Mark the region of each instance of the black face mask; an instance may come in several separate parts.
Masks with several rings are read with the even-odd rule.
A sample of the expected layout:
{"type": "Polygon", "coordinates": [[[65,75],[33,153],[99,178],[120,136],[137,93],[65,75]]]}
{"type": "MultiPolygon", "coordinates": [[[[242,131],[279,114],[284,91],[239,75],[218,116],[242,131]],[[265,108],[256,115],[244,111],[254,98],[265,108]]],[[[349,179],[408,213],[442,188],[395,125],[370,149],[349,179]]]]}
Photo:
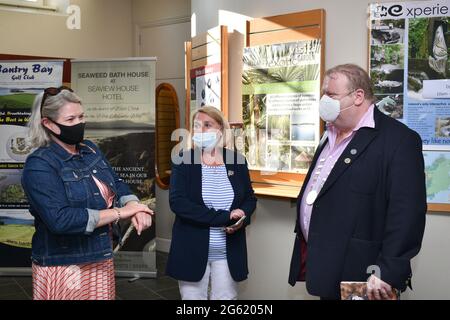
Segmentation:
{"type": "Polygon", "coordinates": [[[76,125],[71,126],[67,126],[59,124],[54,121],[50,120],[58,126],[61,132],[59,135],[55,133],[51,130],[49,130],[52,135],[56,137],[63,142],[70,145],[75,145],[83,141],[84,137],[85,123],[80,123],[76,125]]]}

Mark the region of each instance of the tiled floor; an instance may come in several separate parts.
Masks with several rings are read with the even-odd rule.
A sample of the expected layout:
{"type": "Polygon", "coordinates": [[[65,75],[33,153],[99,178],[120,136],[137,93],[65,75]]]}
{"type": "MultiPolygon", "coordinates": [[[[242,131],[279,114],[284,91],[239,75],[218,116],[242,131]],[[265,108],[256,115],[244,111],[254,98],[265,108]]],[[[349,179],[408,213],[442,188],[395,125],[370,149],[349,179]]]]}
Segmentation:
{"type": "MultiPolygon", "coordinates": [[[[164,275],[165,266],[167,261],[167,253],[157,252],[156,259],[158,273],[157,278],[151,279],[139,279],[130,283],[128,278],[116,278],[116,299],[121,300],[179,300],[180,296],[177,281],[169,277],[164,275]]],[[[30,300],[32,297],[32,285],[31,276],[27,277],[0,277],[0,300],[30,300]]]]}

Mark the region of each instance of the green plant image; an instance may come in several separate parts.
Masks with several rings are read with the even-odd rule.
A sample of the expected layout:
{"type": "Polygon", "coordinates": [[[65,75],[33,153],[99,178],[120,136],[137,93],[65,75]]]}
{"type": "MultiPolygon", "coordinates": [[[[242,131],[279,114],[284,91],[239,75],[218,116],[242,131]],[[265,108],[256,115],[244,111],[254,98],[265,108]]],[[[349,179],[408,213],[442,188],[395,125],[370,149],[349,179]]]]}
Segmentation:
{"type": "Polygon", "coordinates": [[[6,244],[11,246],[23,248],[31,248],[32,237],[35,231],[34,226],[9,224],[10,225],[0,225],[0,243],[6,244]]]}
{"type": "Polygon", "coordinates": [[[447,79],[450,75],[450,18],[446,17],[437,17],[433,18],[417,18],[409,20],[409,39],[408,52],[409,56],[408,63],[408,86],[409,94],[420,93],[423,87],[423,80],[447,79]]]}
{"type": "Polygon", "coordinates": [[[244,150],[249,164],[252,169],[270,168],[280,170],[290,170],[290,114],[301,108],[306,108],[302,103],[302,98],[320,90],[320,62],[321,40],[315,39],[304,41],[265,45],[245,48],[243,58],[244,66],[242,74],[242,97],[243,127],[245,134],[244,150]]]}
{"type": "Polygon", "coordinates": [[[394,44],[390,45],[371,46],[371,58],[372,56],[371,62],[372,68],[380,64],[389,64],[403,66],[404,62],[403,44],[394,44]]]}
{"type": "Polygon", "coordinates": [[[247,133],[245,141],[245,153],[249,155],[249,159],[248,160],[251,165],[256,166],[264,165],[263,155],[265,151],[265,147],[261,140],[264,135],[265,137],[266,123],[266,95],[245,95],[243,98],[243,121],[244,129],[247,133]]]}
{"type": "Polygon", "coordinates": [[[28,108],[32,105],[36,95],[35,94],[25,93],[18,93],[16,94],[4,95],[0,95],[0,110],[5,109],[21,109],[28,108]]]}
{"type": "Polygon", "coordinates": [[[290,119],[289,115],[285,115],[279,116],[280,115],[277,115],[273,116],[269,116],[268,123],[268,135],[270,140],[276,140],[284,142],[288,141],[290,136],[290,119]]]}
{"type": "Polygon", "coordinates": [[[419,59],[423,59],[427,58],[428,54],[428,39],[424,36],[427,32],[428,24],[428,18],[418,18],[414,19],[409,19],[409,58],[419,59]]]}
{"type": "Polygon", "coordinates": [[[27,202],[25,194],[23,189],[20,184],[12,184],[4,188],[0,193],[0,202],[3,203],[25,203],[27,202]]]}

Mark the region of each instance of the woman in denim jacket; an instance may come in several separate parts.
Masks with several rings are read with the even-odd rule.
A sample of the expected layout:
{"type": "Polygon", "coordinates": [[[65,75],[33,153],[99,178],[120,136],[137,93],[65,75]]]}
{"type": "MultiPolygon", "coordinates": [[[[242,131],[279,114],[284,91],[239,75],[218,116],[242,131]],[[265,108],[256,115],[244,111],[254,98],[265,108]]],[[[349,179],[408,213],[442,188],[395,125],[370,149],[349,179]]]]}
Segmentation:
{"type": "Polygon", "coordinates": [[[35,232],[32,243],[33,299],[115,299],[115,287],[111,231],[113,222],[117,224],[121,219],[131,218],[138,234],[151,225],[153,212],[145,205],[139,204],[138,199],[115,173],[97,146],[89,140],[83,140],[85,123],[83,109],[80,98],[69,87],[46,88],[43,94],[38,95],[34,103],[29,125],[32,145],[38,148],[27,158],[23,172],[22,184],[30,204],[30,211],[35,219],[35,232]]]}

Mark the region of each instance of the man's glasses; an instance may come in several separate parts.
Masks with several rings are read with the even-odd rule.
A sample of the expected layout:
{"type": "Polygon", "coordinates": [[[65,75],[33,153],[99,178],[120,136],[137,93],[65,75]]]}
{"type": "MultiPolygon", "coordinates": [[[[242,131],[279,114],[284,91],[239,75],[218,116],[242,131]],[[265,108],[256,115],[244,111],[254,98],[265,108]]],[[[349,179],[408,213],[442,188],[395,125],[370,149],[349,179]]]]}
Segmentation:
{"type": "Polygon", "coordinates": [[[44,90],[44,92],[41,103],[40,107],[41,117],[42,119],[42,111],[45,101],[48,97],[49,96],[54,96],[58,94],[63,90],[67,90],[71,92],[75,92],[72,89],[66,86],[62,86],[58,87],[49,87],[44,90]]]}

